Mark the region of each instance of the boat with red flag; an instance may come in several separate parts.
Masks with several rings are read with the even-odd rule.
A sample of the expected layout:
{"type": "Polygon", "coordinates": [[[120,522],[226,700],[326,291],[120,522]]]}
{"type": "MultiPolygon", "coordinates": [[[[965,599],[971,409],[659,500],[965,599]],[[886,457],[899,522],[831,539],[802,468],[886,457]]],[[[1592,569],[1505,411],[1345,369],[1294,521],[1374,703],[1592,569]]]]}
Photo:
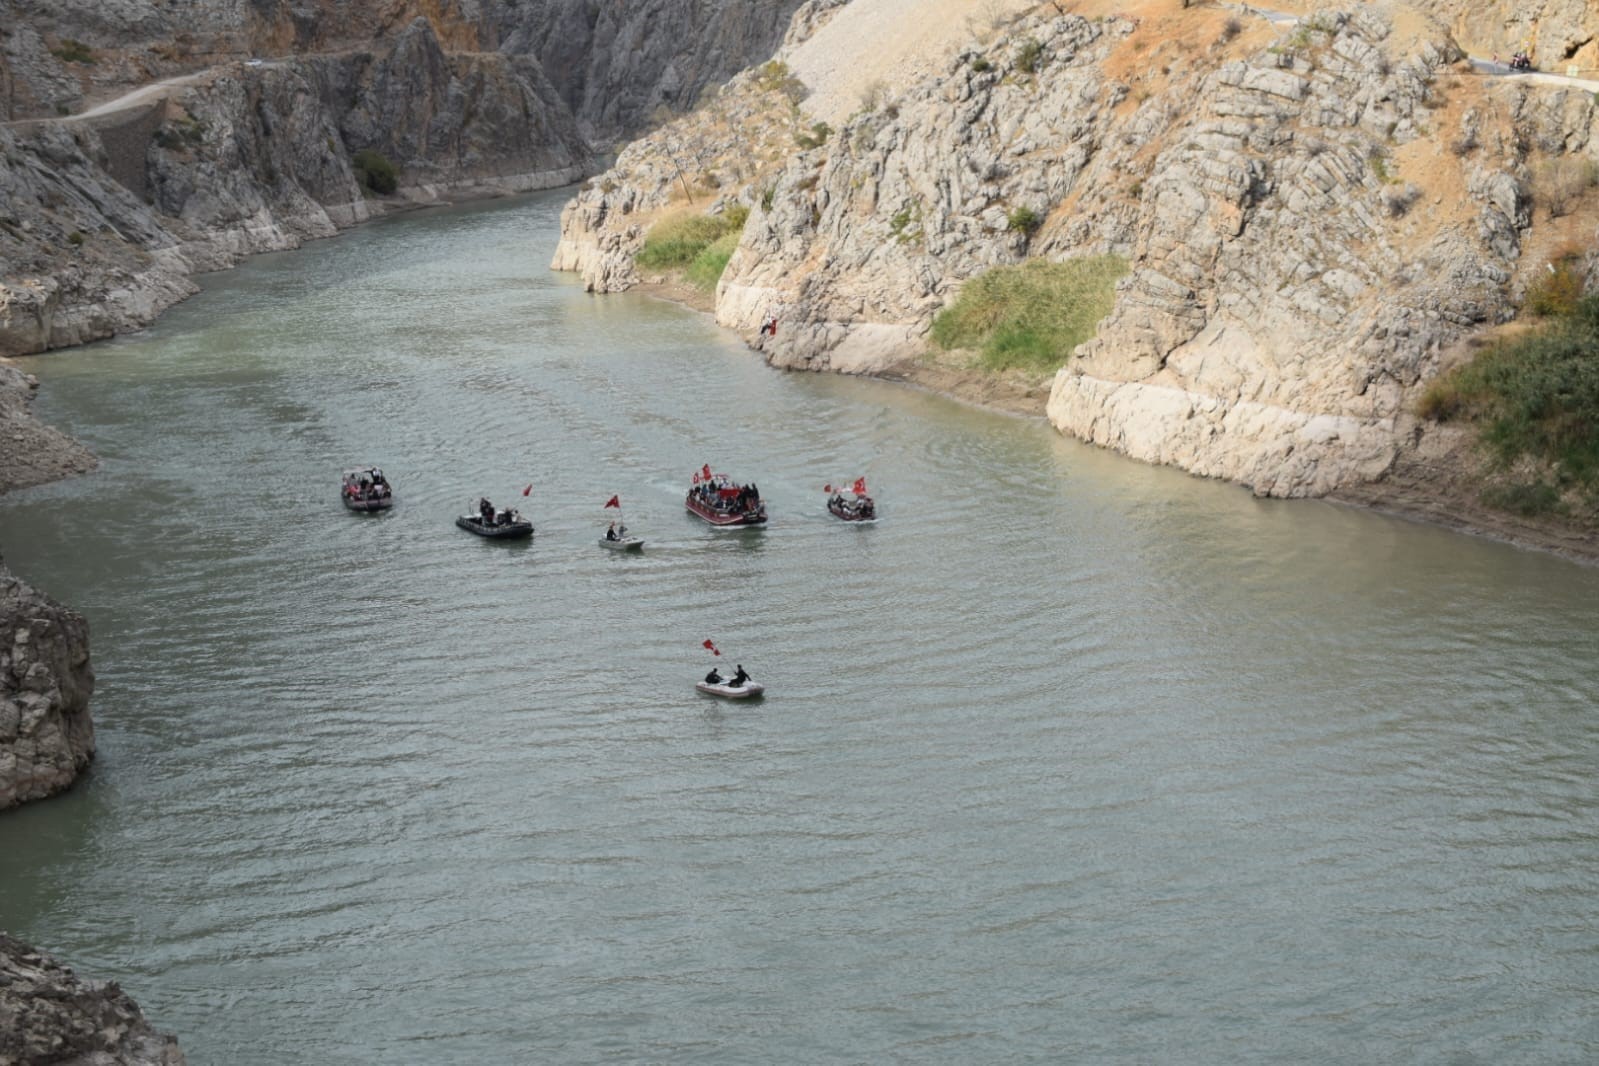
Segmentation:
{"type": "Polygon", "coordinates": [[[643,538],[629,535],[622,515],[619,495],[614,495],[603,505],[605,509],[616,509],[616,519],[610,523],[604,535],[598,542],[601,546],[614,551],[641,551],[644,544],[643,538]]]}
{"type": "Polygon", "coordinates": [[[823,490],[829,494],[827,506],[830,513],[845,521],[858,522],[876,521],[877,516],[875,500],[868,494],[864,477],[859,477],[848,487],[825,485],[823,490]]]}
{"type": "Polygon", "coordinates": [[[691,487],[686,498],[686,509],[714,526],[723,527],[747,526],[764,524],[767,520],[766,508],[755,483],[742,484],[724,474],[713,473],[707,464],[693,475],[691,487]]]}

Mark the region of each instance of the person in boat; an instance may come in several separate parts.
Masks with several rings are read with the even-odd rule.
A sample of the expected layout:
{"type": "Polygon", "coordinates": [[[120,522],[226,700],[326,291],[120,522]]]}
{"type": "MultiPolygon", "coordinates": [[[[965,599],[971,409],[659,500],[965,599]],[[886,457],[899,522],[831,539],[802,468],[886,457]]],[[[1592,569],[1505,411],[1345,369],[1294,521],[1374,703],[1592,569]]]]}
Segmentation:
{"type": "Polygon", "coordinates": [[[724,680],[714,666],[709,673],[704,677],[707,684],[717,685],[722,684],[724,680]]]}
{"type": "Polygon", "coordinates": [[[620,539],[617,530],[616,523],[612,522],[609,526],[606,532],[606,540],[611,541],[616,541],[620,539]]]}
{"type": "Polygon", "coordinates": [[[494,518],[495,510],[491,502],[486,498],[480,498],[478,506],[480,522],[485,525],[490,525],[494,524],[494,518]]]}
{"type": "Polygon", "coordinates": [[[736,672],[729,684],[733,687],[743,687],[751,678],[745,671],[741,664],[736,666],[736,672]]]}

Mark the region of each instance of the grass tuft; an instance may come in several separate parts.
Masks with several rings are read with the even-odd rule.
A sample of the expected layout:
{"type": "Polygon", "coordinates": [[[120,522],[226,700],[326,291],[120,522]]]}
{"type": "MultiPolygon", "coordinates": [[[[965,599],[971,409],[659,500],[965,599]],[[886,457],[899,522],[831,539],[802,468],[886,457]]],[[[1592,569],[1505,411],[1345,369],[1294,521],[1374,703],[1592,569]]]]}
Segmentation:
{"type": "Polygon", "coordinates": [[[1033,260],[1019,266],[996,268],[967,282],[956,301],[937,316],[932,327],[933,341],[943,349],[966,348],[980,351],[984,367],[997,370],[1015,367],[1046,371],[1061,367],[1076,346],[1089,339],[1113,306],[1115,282],[1127,272],[1127,262],[1116,255],[1052,262],[1033,260]]]}
{"type": "MultiPolygon", "coordinates": [[[[1477,425],[1482,443],[1506,471],[1525,459],[1544,466],[1552,475],[1555,498],[1568,489],[1576,489],[1599,500],[1599,295],[1579,299],[1569,312],[1550,319],[1533,331],[1485,350],[1472,362],[1456,368],[1430,386],[1418,407],[1418,414],[1438,420],[1465,420],[1477,425]]],[[[1554,507],[1541,481],[1502,489],[1500,506],[1523,513],[1544,513],[1554,507]]]]}
{"type": "Polygon", "coordinates": [[[681,270],[687,281],[708,291],[714,289],[736,246],[748,217],[749,209],[741,204],[734,204],[719,215],[679,214],[662,219],[652,226],[636,259],[639,266],[653,270],[681,270]]]}

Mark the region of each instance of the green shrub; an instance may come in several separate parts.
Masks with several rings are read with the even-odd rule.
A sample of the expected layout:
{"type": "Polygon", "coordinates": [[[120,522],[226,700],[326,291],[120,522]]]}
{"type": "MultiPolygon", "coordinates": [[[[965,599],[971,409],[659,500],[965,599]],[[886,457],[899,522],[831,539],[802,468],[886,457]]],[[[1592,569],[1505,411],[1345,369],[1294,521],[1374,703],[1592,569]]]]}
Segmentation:
{"type": "Polygon", "coordinates": [[[68,242],[74,247],[81,247],[85,241],[85,235],[80,231],[75,230],[67,236],[68,242]]]}
{"type": "Polygon", "coordinates": [[[817,122],[812,126],[810,134],[797,133],[794,137],[796,145],[803,150],[815,149],[825,143],[833,131],[831,127],[825,122],[817,122]]]}
{"type": "Polygon", "coordinates": [[[1577,256],[1563,256],[1539,273],[1527,288],[1523,303],[1523,309],[1541,318],[1568,316],[1574,313],[1583,294],[1583,277],[1577,256]]]}
{"type": "Polygon", "coordinates": [[[724,234],[702,250],[687,267],[685,278],[691,284],[708,292],[714,291],[740,239],[740,231],[731,231],[724,234]]]}
{"type": "Polygon", "coordinates": [[[1043,44],[1035,39],[1029,39],[1023,43],[1018,51],[1015,62],[1016,67],[1023,72],[1029,74],[1035,73],[1040,63],[1044,50],[1043,44]]]}
{"type": "Polygon", "coordinates": [[[934,342],[944,349],[963,348],[980,350],[984,365],[996,370],[1014,366],[1051,371],[1063,364],[1075,347],[1091,337],[1098,324],[1113,308],[1115,282],[1127,272],[1126,261],[1115,255],[1055,262],[1033,260],[1016,267],[998,267],[967,282],[956,301],[937,316],[931,329],[934,342]]]}
{"type": "Polygon", "coordinates": [[[1007,220],[1007,230],[1011,232],[1018,232],[1030,237],[1042,226],[1044,219],[1038,212],[1029,207],[1022,206],[1014,209],[1009,213],[1007,220]]]}
{"type": "Polygon", "coordinates": [[[975,72],[980,73],[990,72],[993,68],[993,64],[986,58],[980,56],[973,59],[970,64],[971,69],[975,72]]]}
{"type": "Polygon", "coordinates": [[[762,90],[780,93],[796,104],[802,101],[809,95],[809,91],[800,79],[794,75],[786,64],[778,60],[772,60],[764,64],[758,71],[757,84],[762,90]]]}
{"type": "Polygon", "coordinates": [[[635,260],[642,267],[653,270],[684,269],[695,275],[691,278],[697,285],[715,266],[708,285],[712,289],[736,244],[749,214],[748,207],[734,204],[720,215],[682,214],[663,219],[651,227],[635,260]],[[724,253],[718,246],[728,239],[724,253]]]}
{"type": "Polygon", "coordinates": [[[1538,479],[1531,482],[1491,486],[1482,493],[1482,501],[1489,506],[1527,517],[1567,513],[1569,509],[1564,504],[1560,490],[1542,479],[1538,479]]]}
{"type": "Polygon", "coordinates": [[[889,231],[898,244],[909,244],[921,240],[923,236],[921,225],[922,215],[921,206],[918,202],[901,209],[890,219],[889,231]]]}
{"type": "Polygon", "coordinates": [[[1389,171],[1385,154],[1377,148],[1373,148],[1369,153],[1367,159],[1370,170],[1379,182],[1386,184],[1393,180],[1389,171]]]}
{"type": "Polygon", "coordinates": [[[763,190],[761,196],[761,203],[763,211],[769,212],[772,208],[775,199],[776,189],[776,185],[768,185],[763,190]]]}
{"type": "Polygon", "coordinates": [[[58,46],[51,50],[51,54],[63,62],[73,62],[92,66],[96,61],[93,51],[89,46],[78,40],[68,38],[62,40],[58,46]]]}
{"type": "Polygon", "coordinates": [[[372,149],[363,149],[355,154],[352,160],[354,174],[359,184],[375,193],[386,195],[394,193],[397,189],[397,168],[382,154],[372,149]]]}
{"type": "Polygon", "coordinates": [[[1556,488],[1576,486],[1592,496],[1599,495],[1599,296],[1580,298],[1570,313],[1546,321],[1540,328],[1486,350],[1472,362],[1452,370],[1426,391],[1417,412],[1437,419],[1462,418],[1478,424],[1481,442],[1504,468],[1526,458],[1546,465],[1552,472],[1556,488]]]}

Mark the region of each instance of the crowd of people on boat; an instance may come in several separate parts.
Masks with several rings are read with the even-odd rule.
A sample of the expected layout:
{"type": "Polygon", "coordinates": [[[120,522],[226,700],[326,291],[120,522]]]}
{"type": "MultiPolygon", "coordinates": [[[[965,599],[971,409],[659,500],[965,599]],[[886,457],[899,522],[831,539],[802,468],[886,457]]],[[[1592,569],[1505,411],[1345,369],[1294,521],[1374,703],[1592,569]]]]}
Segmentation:
{"type": "Polygon", "coordinates": [[[875,518],[875,502],[871,497],[862,495],[846,495],[841,492],[835,492],[828,498],[828,508],[834,514],[848,519],[861,520],[875,518]]]}
{"type": "Polygon", "coordinates": [[[690,494],[692,498],[710,510],[725,514],[746,514],[757,510],[761,505],[761,497],[756,484],[741,485],[725,482],[719,479],[699,482],[692,487],[690,494]]]}
{"type": "Polygon", "coordinates": [[[488,498],[483,497],[478,500],[478,522],[485,527],[496,527],[510,525],[520,520],[519,514],[513,509],[497,510],[488,498]]]}
{"type": "Polygon", "coordinates": [[[350,499],[363,502],[386,499],[392,496],[392,488],[380,469],[373,468],[347,477],[344,484],[344,493],[350,499]]]}

